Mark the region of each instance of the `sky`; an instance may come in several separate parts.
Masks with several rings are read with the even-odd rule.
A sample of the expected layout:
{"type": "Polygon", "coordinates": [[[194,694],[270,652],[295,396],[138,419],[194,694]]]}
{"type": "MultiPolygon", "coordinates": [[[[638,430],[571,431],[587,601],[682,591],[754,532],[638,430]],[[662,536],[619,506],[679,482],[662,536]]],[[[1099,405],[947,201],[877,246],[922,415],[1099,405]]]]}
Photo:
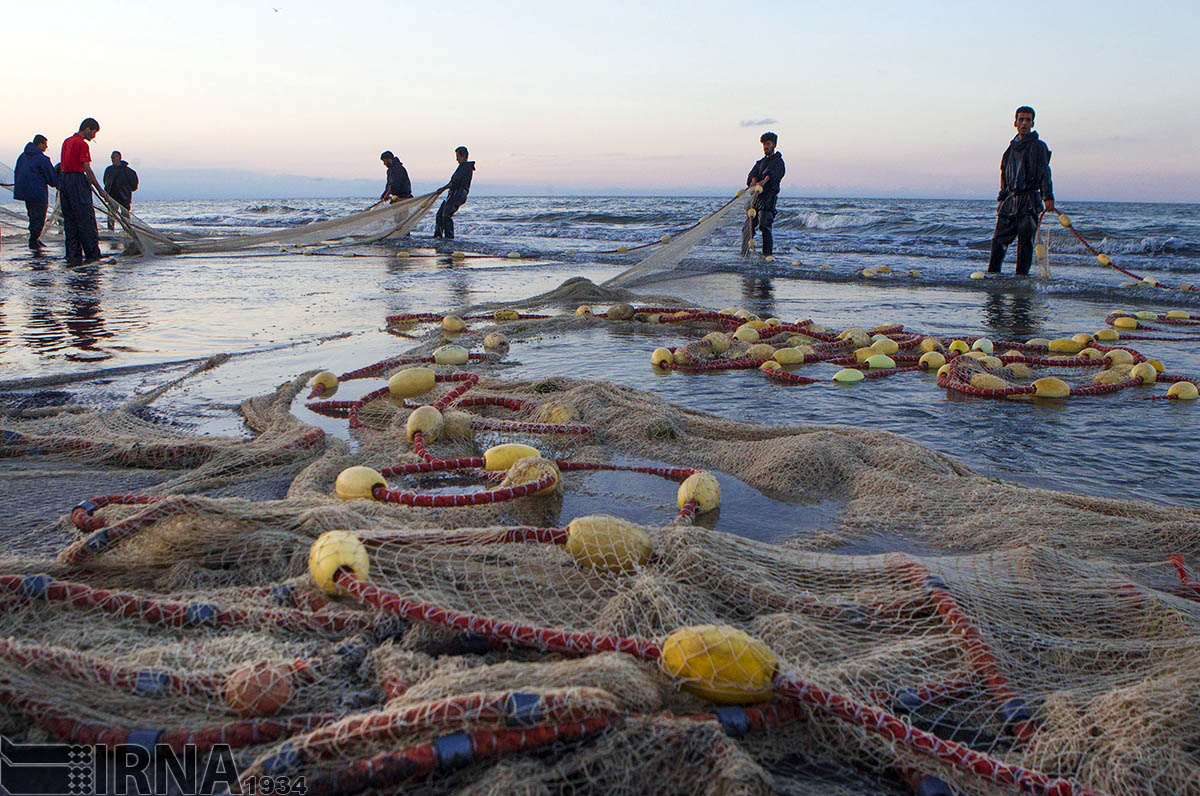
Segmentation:
{"type": "Polygon", "coordinates": [[[481,194],[727,194],[738,188],[760,151],[759,134],[773,129],[788,166],[784,196],[993,197],[1016,105],[1036,107],[1038,131],[1051,148],[1056,193],[1060,199],[1200,202],[1200,14],[1194,2],[1121,2],[771,2],[746,6],[730,2],[480,2],[420,3],[284,0],[133,1],[101,5],[51,1],[6,7],[4,111],[0,120],[0,160],[10,165],[35,132],[49,136],[53,154],[86,115],[102,123],[92,154],[98,166],[117,147],[143,177],[138,198],[175,198],[375,194],[384,187],[379,152],[390,148],[405,162],[417,191],[444,184],[454,167],[453,147],[467,144],[477,165],[473,192],[481,194]]]}

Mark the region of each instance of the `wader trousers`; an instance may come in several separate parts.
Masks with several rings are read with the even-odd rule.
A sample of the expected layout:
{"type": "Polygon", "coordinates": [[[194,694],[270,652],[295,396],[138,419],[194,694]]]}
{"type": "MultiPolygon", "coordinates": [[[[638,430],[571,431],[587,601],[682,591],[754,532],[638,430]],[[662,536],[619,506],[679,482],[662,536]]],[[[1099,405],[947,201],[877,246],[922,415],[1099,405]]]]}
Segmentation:
{"type": "Polygon", "coordinates": [[[48,202],[40,202],[25,200],[29,227],[29,246],[32,247],[39,245],[39,239],[44,227],[48,206],[48,202]]]}
{"type": "Polygon", "coordinates": [[[69,264],[78,264],[86,260],[97,260],[102,258],[98,243],[98,232],[92,199],[91,188],[84,173],[70,172],[63,174],[59,188],[66,244],[66,258],[69,264]]]}
{"type": "Polygon", "coordinates": [[[1033,240],[1037,226],[1037,213],[1022,213],[1017,215],[998,215],[992,243],[988,271],[992,273],[1000,273],[1003,260],[1007,250],[1013,239],[1017,238],[1017,254],[1016,275],[1028,275],[1031,267],[1033,255],[1033,240]]]}

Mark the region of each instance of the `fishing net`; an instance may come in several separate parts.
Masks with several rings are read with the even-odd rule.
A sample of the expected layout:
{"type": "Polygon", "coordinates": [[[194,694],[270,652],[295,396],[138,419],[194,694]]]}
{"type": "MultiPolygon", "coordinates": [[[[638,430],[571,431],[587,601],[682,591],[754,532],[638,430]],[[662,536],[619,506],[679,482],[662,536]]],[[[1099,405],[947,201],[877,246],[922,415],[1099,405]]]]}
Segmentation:
{"type": "Polygon", "coordinates": [[[741,210],[743,215],[749,210],[755,196],[753,192],[743,189],[719,209],[682,232],[662,241],[660,245],[650,243],[654,251],[633,267],[604,282],[604,286],[611,288],[652,281],[654,277],[675,269],[689,251],[729,220],[736,211],[741,210]]]}
{"type": "Polygon", "coordinates": [[[1180,794],[1199,786],[1200,586],[1190,568],[1200,555],[1200,511],[1034,489],[991,479],[892,433],[841,426],[763,426],[705,415],[614,384],[553,378],[525,382],[502,378],[507,341],[610,323],[622,334],[677,335],[677,328],[646,319],[693,308],[627,306],[624,294],[574,280],[539,300],[456,316],[410,315],[388,319],[417,341],[394,357],[337,374],[306,374],[242,405],[246,438],[199,436],[152,412],[157,396],[222,364],[213,359],[123,406],[104,412],[35,393],[8,395],[0,424],[0,460],[7,461],[5,504],[31,525],[13,525],[0,573],[0,716],[5,734],[88,743],[231,745],[243,776],[304,777],[309,792],[536,793],[903,793],[1180,794]],[[839,506],[813,530],[770,544],[723,530],[721,494],[739,481],[782,504],[839,506]],[[296,418],[297,399],[343,429],[344,441],[296,418]],[[566,511],[582,495],[603,514],[566,511]],[[585,301],[610,309],[577,315],[570,309],[585,301]],[[875,554],[851,553],[873,539],[875,554]]]}

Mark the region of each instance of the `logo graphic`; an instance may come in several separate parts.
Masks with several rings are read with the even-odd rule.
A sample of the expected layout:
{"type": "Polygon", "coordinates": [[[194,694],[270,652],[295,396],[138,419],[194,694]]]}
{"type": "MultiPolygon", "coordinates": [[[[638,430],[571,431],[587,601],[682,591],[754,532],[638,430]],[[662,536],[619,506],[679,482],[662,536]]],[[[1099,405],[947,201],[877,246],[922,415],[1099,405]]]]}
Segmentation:
{"type": "Polygon", "coordinates": [[[96,793],[96,755],[93,747],[63,744],[17,744],[0,735],[0,792],[14,796],[84,795],[96,793]]]}

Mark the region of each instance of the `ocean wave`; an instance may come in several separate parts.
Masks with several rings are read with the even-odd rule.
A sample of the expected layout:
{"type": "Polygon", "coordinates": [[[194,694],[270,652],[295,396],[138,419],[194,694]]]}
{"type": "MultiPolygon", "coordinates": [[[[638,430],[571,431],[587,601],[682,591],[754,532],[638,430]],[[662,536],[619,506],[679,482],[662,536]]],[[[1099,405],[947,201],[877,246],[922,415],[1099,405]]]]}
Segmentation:
{"type": "Polygon", "coordinates": [[[792,226],[802,229],[825,230],[875,226],[889,221],[887,216],[870,212],[832,213],[809,212],[795,215],[784,220],[779,226],[784,227],[792,226]]]}

